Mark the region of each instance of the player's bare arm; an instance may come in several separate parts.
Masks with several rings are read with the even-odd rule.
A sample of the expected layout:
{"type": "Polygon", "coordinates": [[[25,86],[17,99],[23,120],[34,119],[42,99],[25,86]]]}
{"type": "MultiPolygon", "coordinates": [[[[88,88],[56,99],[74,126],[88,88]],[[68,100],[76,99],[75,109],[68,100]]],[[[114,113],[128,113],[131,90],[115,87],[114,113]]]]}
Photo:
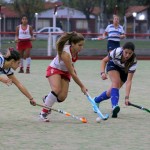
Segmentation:
{"type": "Polygon", "coordinates": [[[128,75],[126,83],[125,97],[125,104],[128,105],[129,97],[131,89],[132,84],[132,80],[134,73],[128,73],[128,75]]]}
{"type": "Polygon", "coordinates": [[[102,58],[101,65],[101,69],[100,67],[101,72],[100,73],[101,77],[103,80],[107,79],[107,74],[105,72],[105,68],[108,61],[110,60],[108,56],[106,56],[103,60],[102,58]]]}
{"type": "Polygon", "coordinates": [[[73,68],[71,58],[69,54],[65,52],[62,52],[61,58],[64,62],[67,68],[73,79],[80,87],[83,93],[86,93],[87,90],[78,77],[74,70],[74,66],[73,68]]]}
{"type": "Polygon", "coordinates": [[[15,41],[18,42],[19,32],[19,26],[16,27],[16,28],[15,41]]]}

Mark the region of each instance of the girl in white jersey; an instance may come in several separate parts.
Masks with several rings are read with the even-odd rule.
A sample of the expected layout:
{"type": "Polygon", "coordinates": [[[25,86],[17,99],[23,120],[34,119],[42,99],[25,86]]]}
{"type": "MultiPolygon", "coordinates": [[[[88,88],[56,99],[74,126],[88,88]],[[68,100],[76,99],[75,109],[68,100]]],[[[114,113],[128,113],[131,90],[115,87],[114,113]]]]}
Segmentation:
{"type": "MultiPolygon", "coordinates": [[[[71,76],[72,77],[74,81],[78,84],[84,94],[87,92],[87,88],[84,85],[80,80],[77,75],[75,71],[73,63],[76,62],[76,61],[78,57],[78,52],[80,52],[83,47],[84,43],[84,38],[82,34],[74,32],[70,32],[72,33],[66,33],[60,37],[56,44],[57,54],[57,55],[50,64],[47,69],[46,73],[46,77],[47,77],[51,88],[51,92],[45,97],[44,104],[46,106],[51,107],[53,106],[55,102],[62,102],[66,99],[68,92],[69,84],[71,76]]],[[[49,110],[45,108],[43,108],[39,116],[41,120],[45,122],[49,122],[49,120],[47,117],[49,110]]]]}
{"type": "Polygon", "coordinates": [[[0,56],[0,75],[2,74],[6,75],[6,77],[2,76],[0,76],[0,82],[1,82],[9,86],[9,85],[14,84],[18,87],[18,88],[29,100],[31,104],[35,106],[36,104],[36,103],[33,98],[32,96],[19,80],[18,80],[14,74],[14,70],[15,70],[19,67],[20,61],[20,54],[16,51],[12,49],[8,49],[7,53],[4,57],[1,53],[0,56]]]}
{"type": "Polygon", "coordinates": [[[117,118],[117,115],[120,110],[120,107],[118,106],[119,98],[119,90],[126,81],[125,96],[125,104],[128,105],[130,92],[131,91],[132,79],[136,70],[137,63],[136,56],[134,52],[135,47],[133,43],[131,42],[126,42],[123,47],[120,47],[112,51],[102,60],[101,65],[101,78],[104,80],[108,79],[107,78],[107,74],[106,76],[105,69],[108,74],[111,81],[111,84],[108,90],[103,92],[103,93],[96,97],[95,96],[95,101],[98,106],[99,106],[99,103],[110,98],[111,98],[112,108],[113,109],[112,114],[112,118],[117,118]],[[107,67],[106,65],[107,63],[107,67]]]}
{"type": "Polygon", "coordinates": [[[30,68],[31,60],[30,53],[32,46],[31,40],[34,40],[33,33],[33,29],[29,24],[28,26],[28,21],[27,16],[23,15],[21,19],[21,23],[18,27],[17,25],[16,32],[16,39],[15,39],[17,43],[17,49],[19,52],[21,56],[20,70],[19,73],[24,73],[24,59],[26,59],[26,73],[30,73],[30,68]]]}

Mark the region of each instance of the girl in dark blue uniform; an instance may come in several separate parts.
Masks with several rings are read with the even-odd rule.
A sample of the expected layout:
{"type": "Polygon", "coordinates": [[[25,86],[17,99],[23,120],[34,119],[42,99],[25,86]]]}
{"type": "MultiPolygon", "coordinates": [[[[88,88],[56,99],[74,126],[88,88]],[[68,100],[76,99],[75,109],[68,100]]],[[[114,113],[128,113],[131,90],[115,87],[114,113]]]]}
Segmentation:
{"type": "Polygon", "coordinates": [[[18,87],[18,88],[29,100],[32,105],[36,105],[36,103],[31,95],[25,87],[20,82],[15,76],[14,74],[14,70],[15,70],[19,67],[20,61],[20,56],[19,52],[16,51],[12,49],[8,49],[7,53],[4,57],[1,53],[0,56],[0,75],[5,73],[6,77],[2,76],[0,76],[0,82],[1,82],[9,86],[9,85],[14,84],[18,87]]]}
{"type": "Polygon", "coordinates": [[[99,104],[99,103],[110,98],[111,98],[112,109],[112,116],[113,118],[117,118],[117,115],[120,110],[120,108],[118,104],[119,100],[119,90],[126,81],[125,96],[125,104],[128,105],[129,97],[132,83],[132,79],[136,70],[137,63],[136,56],[134,52],[135,47],[133,43],[131,42],[126,42],[123,47],[121,47],[117,48],[112,51],[102,60],[101,65],[101,78],[104,80],[108,79],[107,78],[107,72],[111,81],[111,85],[108,89],[108,90],[103,92],[103,93],[96,97],[95,96],[95,101],[98,106],[99,104]],[[105,71],[106,69],[106,73],[105,71]]]}

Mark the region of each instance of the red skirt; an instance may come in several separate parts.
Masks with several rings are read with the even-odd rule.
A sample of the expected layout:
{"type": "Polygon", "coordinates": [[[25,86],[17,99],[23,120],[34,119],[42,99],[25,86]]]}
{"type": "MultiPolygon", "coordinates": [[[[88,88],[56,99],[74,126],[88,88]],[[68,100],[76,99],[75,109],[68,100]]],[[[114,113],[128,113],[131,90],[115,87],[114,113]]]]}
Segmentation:
{"type": "Polygon", "coordinates": [[[61,75],[61,77],[69,80],[70,82],[71,76],[69,73],[69,72],[64,71],[54,68],[50,66],[49,65],[46,71],[46,76],[47,78],[55,74],[57,74],[61,75]]]}
{"type": "Polygon", "coordinates": [[[32,48],[32,44],[30,40],[31,39],[23,39],[25,40],[18,39],[21,40],[17,43],[16,47],[18,51],[25,50],[29,48],[32,48]]]}

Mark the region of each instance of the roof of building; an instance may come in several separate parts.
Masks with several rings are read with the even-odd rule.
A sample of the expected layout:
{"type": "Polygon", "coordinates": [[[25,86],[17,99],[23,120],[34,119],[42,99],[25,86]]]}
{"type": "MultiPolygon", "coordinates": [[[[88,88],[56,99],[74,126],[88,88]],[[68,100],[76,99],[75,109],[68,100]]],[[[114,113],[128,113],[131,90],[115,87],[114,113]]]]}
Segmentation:
{"type": "Polygon", "coordinates": [[[5,15],[5,17],[9,18],[18,17],[19,17],[19,14],[12,9],[11,7],[3,6],[1,8],[1,13],[5,15]]]}
{"type": "Polygon", "coordinates": [[[132,16],[133,12],[134,12],[138,13],[143,11],[147,9],[149,6],[130,6],[126,11],[126,16],[127,18],[132,16]]]}

